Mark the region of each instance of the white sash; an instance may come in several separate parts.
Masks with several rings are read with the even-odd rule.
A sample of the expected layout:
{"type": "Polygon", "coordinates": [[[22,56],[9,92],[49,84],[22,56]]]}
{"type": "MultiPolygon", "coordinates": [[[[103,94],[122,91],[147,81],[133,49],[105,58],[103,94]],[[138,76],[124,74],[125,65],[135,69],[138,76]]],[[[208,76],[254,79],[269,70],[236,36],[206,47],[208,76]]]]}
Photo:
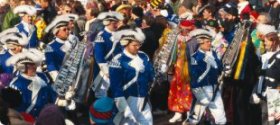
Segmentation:
{"type": "Polygon", "coordinates": [[[38,97],[39,91],[40,91],[42,87],[46,86],[45,80],[44,82],[40,77],[36,76],[35,77],[32,81],[32,82],[28,87],[32,92],[31,104],[26,110],[27,113],[29,113],[34,107],[36,103],[38,97]]]}

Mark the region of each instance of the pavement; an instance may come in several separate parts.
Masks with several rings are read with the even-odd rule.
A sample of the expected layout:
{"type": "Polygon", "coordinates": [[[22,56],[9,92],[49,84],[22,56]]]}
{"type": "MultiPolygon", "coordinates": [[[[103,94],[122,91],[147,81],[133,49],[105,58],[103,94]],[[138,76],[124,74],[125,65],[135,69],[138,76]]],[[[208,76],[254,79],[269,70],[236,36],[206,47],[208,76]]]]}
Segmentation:
{"type": "MultiPolygon", "coordinates": [[[[153,115],[154,125],[182,125],[182,122],[170,123],[168,122],[170,118],[172,118],[174,114],[175,113],[170,112],[169,113],[161,115],[153,115]]],[[[184,117],[183,120],[185,120],[184,117]]]]}

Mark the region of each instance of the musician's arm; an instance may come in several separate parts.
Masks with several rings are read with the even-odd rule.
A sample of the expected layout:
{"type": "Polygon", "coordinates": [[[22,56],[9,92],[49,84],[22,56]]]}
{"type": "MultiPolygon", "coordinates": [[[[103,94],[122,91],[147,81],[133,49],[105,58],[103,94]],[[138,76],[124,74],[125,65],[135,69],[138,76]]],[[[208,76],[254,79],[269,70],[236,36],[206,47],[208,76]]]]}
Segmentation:
{"type": "Polygon", "coordinates": [[[109,75],[108,72],[109,68],[105,58],[106,54],[105,51],[106,53],[105,47],[106,49],[106,46],[104,42],[95,42],[94,55],[94,57],[96,61],[97,62],[100,69],[100,72],[101,70],[104,74],[109,75]]]}
{"type": "Polygon", "coordinates": [[[49,94],[48,98],[49,96],[49,103],[55,103],[55,102],[57,98],[57,94],[54,90],[50,85],[48,85],[48,89],[47,87],[49,94]]]}
{"type": "Polygon", "coordinates": [[[53,81],[55,81],[56,78],[58,74],[58,72],[54,57],[55,57],[54,54],[54,52],[50,46],[47,46],[45,54],[46,60],[47,69],[53,81]]]}
{"type": "Polygon", "coordinates": [[[112,94],[113,97],[115,98],[122,97],[124,96],[123,87],[123,72],[121,66],[118,64],[110,64],[109,72],[110,78],[110,86],[112,87],[110,87],[112,94]]]}

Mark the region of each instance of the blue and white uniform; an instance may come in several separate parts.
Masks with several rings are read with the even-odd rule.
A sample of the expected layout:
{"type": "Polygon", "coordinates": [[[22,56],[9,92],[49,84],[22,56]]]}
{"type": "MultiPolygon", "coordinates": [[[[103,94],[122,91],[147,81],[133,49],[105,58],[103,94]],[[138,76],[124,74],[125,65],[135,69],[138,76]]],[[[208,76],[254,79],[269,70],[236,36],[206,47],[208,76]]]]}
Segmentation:
{"type": "Polygon", "coordinates": [[[191,109],[193,109],[191,113],[190,112],[189,122],[192,124],[198,124],[206,108],[208,108],[214,118],[215,122],[215,124],[225,124],[226,122],[225,113],[220,91],[219,90],[212,101],[215,89],[217,85],[218,77],[222,69],[222,64],[217,55],[214,51],[209,51],[205,52],[200,49],[197,52],[192,55],[191,62],[191,87],[195,98],[194,101],[195,102],[191,109]]]}
{"type": "Polygon", "coordinates": [[[149,61],[148,57],[144,52],[140,52],[136,55],[131,54],[125,50],[120,54],[116,55],[110,64],[110,68],[109,72],[110,76],[110,82],[111,84],[110,89],[115,100],[116,101],[119,113],[116,116],[114,120],[115,124],[132,124],[136,122],[140,124],[151,125],[153,124],[151,110],[150,105],[144,101],[146,97],[147,99],[149,88],[149,83],[151,83],[153,79],[154,74],[152,65],[149,61]],[[131,121],[132,118],[135,121],[131,121]]]}
{"type": "Polygon", "coordinates": [[[109,80],[109,71],[108,62],[111,61],[114,56],[122,52],[122,48],[119,42],[113,41],[110,39],[112,35],[113,32],[109,31],[107,28],[103,28],[105,29],[99,33],[96,38],[94,42],[94,57],[95,61],[94,72],[94,87],[95,95],[96,97],[107,96],[107,90],[108,90],[110,85],[109,80]]]}
{"type": "Polygon", "coordinates": [[[7,60],[14,55],[12,51],[10,50],[4,50],[6,51],[2,51],[5,53],[1,53],[0,56],[0,74],[5,73],[9,74],[13,74],[14,69],[13,66],[7,66],[6,63],[7,60]]]}
{"type": "Polygon", "coordinates": [[[28,44],[26,46],[26,48],[37,48],[39,45],[39,41],[37,35],[37,29],[34,25],[28,24],[22,21],[20,23],[16,25],[16,27],[20,33],[22,33],[26,35],[26,38],[27,36],[29,41],[28,44]]]}
{"type": "Polygon", "coordinates": [[[45,52],[46,61],[47,69],[53,79],[54,80],[55,80],[61,67],[65,56],[67,52],[69,52],[73,47],[74,43],[72,43],[68,40],[62,40],[58,38],[55,38],[52,42],[47,45],[45,52]]]}
{"type": "Polygon", "coordinates": [[[29,113],[33,116],[37,117],[44,106],[50,103],[54,103],[56,99],[56,94],[54,90],[51,87],[49,83],[47,83],[47,79],[45,75],[43,74],[37,73],[37,75],[33,77],[30,77],[26,75],[22,74],[18,75],[17,77],[13,79],[10,86],[20,91],[22,95],[22,102],[18,108],[16,109],[20,112],[25,112],[29,113]]]}

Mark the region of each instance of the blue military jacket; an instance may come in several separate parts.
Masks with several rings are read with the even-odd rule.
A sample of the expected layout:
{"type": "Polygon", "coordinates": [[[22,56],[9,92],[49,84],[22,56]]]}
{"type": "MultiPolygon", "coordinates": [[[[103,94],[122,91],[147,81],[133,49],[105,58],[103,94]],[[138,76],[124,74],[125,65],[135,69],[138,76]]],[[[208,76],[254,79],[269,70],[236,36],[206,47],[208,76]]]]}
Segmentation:
{"type": "Polygon", "coordinates": [[[196,88],[210,85],[214,85],[217,84],[218,76],[219,76],[222,69],[222,64],[220,60],[218,59],[217,54],[213,51],[211,51],[214,58],[213,60],[216,64],[216,67],[215,67],[210,63],[211,62],[205,59],[206,55],[203,51],[199,49],[197,52],[192,55],[191,61],[191,65],[190,69],[191,73],[191,86],[192,88],[196,88]]]}
{"type": "Polygon", "coordinates": [[[22,22],[16,25],[16,26],[19,31],[19,32],[24,34],[29,38],[29,42],[26,47],[27,48],[37,48],[39,45],[39,41],[37,35],[37,28],[34,26],[33,25],[34,29],[35,30],[27,32],[24,28],[24,24],[22,22]],[[31,32],[33,33],[28,33],[31,32]]]}
{"type": "Polygon", "coordinates": [[[111,84],[110,89],[114,98],[123,96],[126,97],[132,96],[137,97],[146,97],[148,94],[149,87],[149,83],[153,80],[154,73],[152,65],[149,61],[149,60],[148,56],[144,53],[139,51],[138,56],[139,56],[138,60],[134,60],[130,54],[124,50],[124,52],[119,54],[115,56],[111,63],[109,64],[110,84],[111,84]],[[142,65],[142,70],[137,70],[139,65],[142,65]],[[132,63],[137,62],[140,64],[135,63],[137,64],[135,65],[132,63]],[[138,62],[141,62],[142,59],[143,64],[138,62]]]}
{"type": "MultiPolygon", "coordinates": [[[[36,101],[33,97],[35,104],[34,106],[29,113],[33,116],[37,117],[38,116],[40,112],[46,104],[53,103],[55,102],[57,96],[55,92],[51,87],[47,80],[47,77],[43,74],[38,72],[36,77],[39,77],[41,82],[36,84],[40,84],[40,87],[37,94],[37,98],[36,101]]],[[[22,95],[22,101],[20,105],[17,109],[20,112],[26,112],[26,111],[32,103],[32,92],[33,94],[31,87],[32,89],[32,82],[31,78],[30,78],[25,75],[21,74],[14,78],[10,85],[11,87],[16,89],[20,91],[22,95]]]]}
{"type": "Polygon", "coordinates": [[[105,28],[103,31],[99,32],[99,33],[96,38],[94,42],[94,51],[95,65],[94,76],[96,76],[100,69],[98,68],[100,67],[96,65],[102,63],[108,63],[106,62],[111,61],[114,56],[122,52],[122,47],[119,42],[114,42],[110,39],[112,35],[112,33],[111,33],[105,28]]]}
{"type": "Polygon", "coordinates": [[[12,55],[8,50],[4,52],[5,53],[0,54],[0,73],[4,73],[13,74],[13,66],[8,66],[7,67],[6,62],[12,55]]]}
{"type": "Polygon", "coordinates": [[[105,27],[105,29],[99,33],[94,42],[95,42],[94,52],[94,56],[97,63],[107,63],[105,62],[109,61],[116,55],[122,51],[121,46],[119,42],[116,42],[115,48],[113,45],[114,42],[110,39],[112,35],[105,27]],[[111,55],[106,58],[107,54],[111,51],[112,51],[111,55]]]}
{"type": "Polygon", "coordinates": [[[61,48],[64,44],[64,42],[58,38],[55,39],[55,40],[48,44],[48,47],[47,45],[45,53],[47,69],[49,72],[52,71],[59,71],[61,66],[62,66],[62,64],[65,54],[66,54],[61,48]]]}

